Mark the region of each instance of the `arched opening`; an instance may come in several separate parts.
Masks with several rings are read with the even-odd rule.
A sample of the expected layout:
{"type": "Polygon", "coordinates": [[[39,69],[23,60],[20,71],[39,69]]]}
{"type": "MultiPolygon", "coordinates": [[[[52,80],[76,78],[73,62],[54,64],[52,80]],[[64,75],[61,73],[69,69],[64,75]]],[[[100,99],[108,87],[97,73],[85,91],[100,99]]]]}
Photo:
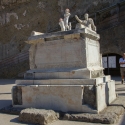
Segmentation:
{"type": "Polygon", "coordinates": [[[118,54],[114,53],[106,53],[108,54],[103,54],[102,56],[102,60],[103,66],[105,69],[104,68],[104,73],[105,75],[120,76],[120,71],[119,58],[123,57],[122,56],[118,54]]]}

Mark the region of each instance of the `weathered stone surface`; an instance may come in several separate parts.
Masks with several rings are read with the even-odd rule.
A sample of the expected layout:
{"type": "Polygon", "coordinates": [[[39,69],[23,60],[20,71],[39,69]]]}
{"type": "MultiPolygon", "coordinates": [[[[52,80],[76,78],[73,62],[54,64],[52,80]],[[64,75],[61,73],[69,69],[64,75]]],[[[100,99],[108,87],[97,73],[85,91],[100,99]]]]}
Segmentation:
{"type": "Polygon", "coordinates": [[[56,121],[54,120],[58,120],[59,116],[58,114],[51,110],[36,109],[31,109],[33,108],[29,109],[25,109],[21,111],[19,117],[19,121],[24,122],[37,124],[44,125],[48,125],[46,124],[56,121]]]}
{"type": "Polygon", "coordinates": [[[22,105],[22,88],[19,86],[15,86],[15,88],[14,86],[12,90],[13,92],[12,97],[14,100],[13,99],[13,104],[20,105],[22,105]]]}
{"type": "Polygon", "coordinates": [[[18,105],[14,104],[13,103],[14,107],[22,107],[26,108],[31,107],[35,108],[50,109],[58,111],[67,112],[72,112],[70,111],[77,112],[84,112],[85,109],[82,106],[82,98],[83,89],[81,85],[39,85],[41,86],[35,85],[29,85],[27,86],[21,86],[22,90],[22,105],[18,105]]]}
{"type": "Polygon", "coordinates": [[[63,118],[63,120],[79,121],[84,122],[100,123],[105,124],[112,124],[116,123],[120,115],[122,115],[124,112],[124,108],[121,106],[109,106],[109,107],[105,109],[102,113],[98,114],[89,114],[85,113],[79,114],[65,114],[63,118]]]}
{"type": "Polygon", "coordinates": [[[97,87],[93,86],[88,87],[90,86],[85,86],[84,88],[83,101],[84,104],[87,104],[94,108],[97,108],[96,105],[97,107],[96,102],[96,88],[97,87]]]}
{"type": "MultiPolygon", "coordinates": [[[[87,28],[82,28],[84,29],[78,29],[67,31],[50,33],[42,35],[34,36],[29,37],[28,42],[26,43],[36,45],[37,47],[34,46],[34,47],[31,46],[30,50],[30,54],[29,56],[31,65],[33,61],[33,66],[29,67],[32,69],[36,69],[49,70],[51,71],[49,72],[54,72],[50,69],[58,70],[63,71],[61,70],[68,69],[72,69],[89,68],[93,68],[90,70],[101,70],[103,69],[101,65],[100,46],[98,41],[100,37],[97,33],[87,28]],[[62,36],[63,37],[66,35],[71,35],[75,36],[75,34],[78,35],[78,34],[83,36],[78,39],[72,38],[72,37],[69,39],[64,39],[55,40],[58,36],[62,36]],[[49,38],[51,40],[47,41],[45,41],[49,38]],[[46,40],[44,41],[41,39],[45,39],[46,40]]],[[[93,78],[93,75],[90,74],[89,76],[89,73],[87,78],[93,78]]],[[[95,77],[100,77],[96,75],[95,75],[95,77]]],[[[100,75],[101,76],[102,76],[101,72],[100,75]]],[[[98,73],[99,72],[95,73],[98,74],[98,73]]]]}
{"type": "Polygon", "coordinates": [[[78,121],[85,122],[99,123],[108,124],[112,124],[116,122],[116,119],[118,119],[118,116],[117,115],[113,113],[110,113],[108,114],[103,115],[99,114],[100,115],[92,114],[93,115],[89,114],[67,114],[64,116],[64,120],[78,121]]]}
{"type": "MultiPolygon", "coordinates": [[[[116,106],[118,105],[114,106],[109,106],[104,110],[100,113],[103,114],[110,113],[114,113],[118,115],[122,115],[124,112],[124,107],[120,106],[116,106]]],[[[111,105],[112,105],[112,104],[111,103],[111,105]]]]}

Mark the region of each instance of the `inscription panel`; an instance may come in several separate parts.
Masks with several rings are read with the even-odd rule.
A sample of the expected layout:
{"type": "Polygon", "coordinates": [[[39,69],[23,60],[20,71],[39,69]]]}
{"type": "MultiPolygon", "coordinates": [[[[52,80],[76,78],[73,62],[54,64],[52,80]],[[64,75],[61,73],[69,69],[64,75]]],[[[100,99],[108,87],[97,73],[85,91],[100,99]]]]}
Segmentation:
{"type": "Polygon", "coordinates": [[[58,40],[56,40],[54,41],[49,43],[49,42],[42,44],[38,43],[37,48],[35,60],[35,65],[36,63],[37,68],[55,68],[59,67],[64,68],[74,68],[78,66],[79,68],[82,64],[81,44],[82,40],[70,40],[70,42],[65,41],[67,40],[62,40],[58,42],[58,40]]]}
{"type": "Polygon", "coordinates": [[[99,42],[97,41],[92,40],[88,39],[86,39],[86,44],[87,58],[87,66],[89,67],[96,66],[100,66],[100,55],[99,46],[99,42]]]}

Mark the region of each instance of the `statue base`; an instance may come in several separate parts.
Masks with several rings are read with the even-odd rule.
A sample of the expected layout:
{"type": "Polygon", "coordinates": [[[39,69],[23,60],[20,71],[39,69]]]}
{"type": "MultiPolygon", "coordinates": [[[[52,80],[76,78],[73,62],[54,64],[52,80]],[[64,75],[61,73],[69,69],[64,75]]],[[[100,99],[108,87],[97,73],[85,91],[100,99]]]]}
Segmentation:
{"type": "Polygon", "coordinates": [[[110,76],[105,76],[103,73],[102,60],[100,52],[100,46],[98,41],[99,39],[99,35],[91,30],[87,28],[77,29],[69,31],[59,32],[46,34],[35,36],[31,36],[27,42],[27,43],[31,44],[30,53],[30,70],[24,74],[24,80],[17,80],[16,83],[17,85],[12,88],[12,92],[13,106],[16,107],[23,107],[25,108],[30,107],[48,109],[65,112],[79,112],[98,113],[101,111],[116,98],[115,89],[115,81],[111,80],[110,76]]]}

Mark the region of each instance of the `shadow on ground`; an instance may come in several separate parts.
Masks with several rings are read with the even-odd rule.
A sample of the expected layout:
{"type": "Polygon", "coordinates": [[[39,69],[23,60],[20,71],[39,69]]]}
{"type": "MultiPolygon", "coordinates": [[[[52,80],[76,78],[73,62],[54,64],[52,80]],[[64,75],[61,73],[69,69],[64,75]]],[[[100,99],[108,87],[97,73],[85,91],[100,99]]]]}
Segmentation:
{"type": "Polygon", "coordinates": [[[120,76],[116,76],[115,78],[115,76],[111,76],[111,79],[117,81],[121,81],[121,77],[120,76]]]}
{"type": "Polygon", "coordinates": [[[0,95],[4,94],[2,95],[7,94],[12,94],[10,93],[0,93],[0,95]]]}
{"type": "Polygon", "coordinates": [[[23,125],[23,124],[28,125],[34,125],[34,124],[22,123],[18,121],[18,117],[15,118],[10,120],[10,122],[17,123],[19,123],[23,125]]]}
{"type": "Polygon", "coordinates": [[[125,93],[118,93],[119,96],[125,96],[125,93]]]}
{"type": "Polygon", "coordinates": [[[125,113],[122,117],[121,122],[120,121],[119,125],[125,125],[125,113]]]}
{"type": "Polygon", "coordinates": [[[10,105],[12,104],[12,100],[0,100],[0,109],[10,105]]]}
{"type": "Polygon", "coordinates": [[[0,79],[0,85],[1,85],[14,84],[15,84],[16,79],[0,79]]]}
{"type": "Polygon", "coordinates": [[[121,87],[116,89],[116,91],[125,91],[125,87],[121,86],[121,87]]]}

